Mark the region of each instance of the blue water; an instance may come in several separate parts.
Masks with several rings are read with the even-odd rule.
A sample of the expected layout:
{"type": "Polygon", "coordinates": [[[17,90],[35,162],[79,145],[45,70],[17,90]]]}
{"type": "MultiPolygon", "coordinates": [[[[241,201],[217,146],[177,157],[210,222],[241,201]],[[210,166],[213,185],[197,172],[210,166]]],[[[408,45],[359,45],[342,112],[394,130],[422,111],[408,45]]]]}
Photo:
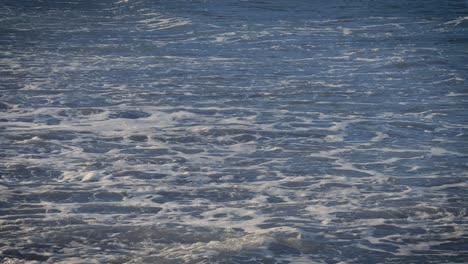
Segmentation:
{"type": "Polygon", "coordinates": [[[279,263],[461,263],[468,262],[468,1],[372,1],[344,0],[330,1],[178,0],[26,1],[0,0],[0,260],[4,263],[279,263]]]}

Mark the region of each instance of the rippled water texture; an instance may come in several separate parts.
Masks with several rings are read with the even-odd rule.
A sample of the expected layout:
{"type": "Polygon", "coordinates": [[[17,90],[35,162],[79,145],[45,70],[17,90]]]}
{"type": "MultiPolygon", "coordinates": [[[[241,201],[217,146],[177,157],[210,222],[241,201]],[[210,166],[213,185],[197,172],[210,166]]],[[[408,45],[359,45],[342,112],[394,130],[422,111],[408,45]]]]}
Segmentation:
{"type": "Polygon", "coordinates": [[[462,263],[468,261],[468,57],[468,2],[451,0],[379,1],[339,0],[335,1],[173,0],[32,1],[0,0],[0,261],[64,263],[462,263]]]}

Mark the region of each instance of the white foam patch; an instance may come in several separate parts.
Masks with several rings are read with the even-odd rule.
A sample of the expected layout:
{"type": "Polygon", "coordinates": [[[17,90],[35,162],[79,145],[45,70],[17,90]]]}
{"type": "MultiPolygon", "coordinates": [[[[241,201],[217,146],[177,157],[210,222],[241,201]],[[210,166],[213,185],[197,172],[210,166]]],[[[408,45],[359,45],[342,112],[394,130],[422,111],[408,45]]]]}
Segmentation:
{"type": "Polygon", "coordinates": [[[431,155],[436,156],[450,155],[465,156],[461,153],[453,151],[449,151],[446,149],[439,147],[432,147],[430,150],[431,155]]]}
{"type": "Polygon", "coordinates": [[[82,179],[81,181],[85,182],[94,181],[98,181],[104,177],[105,176],[101,173],[93,171],[94,172],[88,172],[84,174],[82,179]]]}
{"type": "Polygon", "coordinates": [[[462,93],[450,92],[450,93],[446,95],[449,97],[453,97],[464,96],[468,96],[468,93],[462,93]]]}
{"type": "Polygon", "coordinates": [[[380,141],[386,138],[390,138],[389,137],[387,134],[380,132],[376,132],[376,136],[371,139],[371,141],[376,142],[380,141]]]}
{"type": "Polygon", "coordinates": [[[278,239],[285,238],[288,240],[300,239],[300,233],[295,229],[287,227],[280,227],[263,230],[255,233],[248,233],[240,237],[228,238],[224,240],[211,241],[207,242],[199,242],[191,244],[187,244],[170,246],[166,247],[158,254],[166,258],[175,258],[187,260],[209,256],[213,257],[221,254],[224,255],[230,255],[245,254],[249,252],[253,252],[258,253],[262,252],[267,255],[272,255],[268,249],[269,245],[278,241],[278,239]]]}
{"type": "Polygon", "coordinates": [[[354,60],[358,61],[371,62],[381,61],[383,59],[381,58],[355,58],[354,60]]]}
{"type": "Polygon", "coordinates": [[[166,258],[173,259],[183,259],[187,261],[199,258],[201,256],[216,256],[223,253],[226,254],[236,254],[247,251],[253,251],[257,252],[262,251],[266,251],[269,244],[270,244],[275,240],[272,238],[267,236],[249,235],[238,238],[232,238],[221,241],[211,241],[207,243],[200,242],[192,244],[167,247],[160,252],[160,255],[166,258]]]}
{"type": "Polygon", "coordinates": [[[137,22],[137,29],[144,31],[156,31],[161,30],[190,25],[191,21],[187,19],[180,18],[174,17],[167,17],[161,14],[157,13],[150,13],[144,15],[149,18],[144,19],[137,22]]]}
{"type": "Polygon", "coordinates": [[[342,142],[344,140],[343,136],[339,135],[327,135],[325,138],[326,141],[331,142],[342,142]]]}
{"type": "Polygon", "coordinates": [[[457,26],[466,21],[468,21],[468,16],[464,16],[466,17],[460,17],[456,19],[448,21],[449,22],[443,23],[449,25],[457,26]]]}

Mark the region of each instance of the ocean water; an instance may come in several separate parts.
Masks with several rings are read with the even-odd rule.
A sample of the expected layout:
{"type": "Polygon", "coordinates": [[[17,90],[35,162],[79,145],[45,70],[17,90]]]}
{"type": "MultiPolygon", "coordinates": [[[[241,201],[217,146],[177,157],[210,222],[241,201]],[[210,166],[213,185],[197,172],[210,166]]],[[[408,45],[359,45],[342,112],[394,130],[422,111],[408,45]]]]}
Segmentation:
{"type": "Polygon", "coordinates": [[[98,1],[44,0],[0,0],[0,261],[4,263],[363,263],[468,263],[468,1],[442,0],[415,1],[347,0],[326,1],[194,0],[102,0],[98,1]]]}

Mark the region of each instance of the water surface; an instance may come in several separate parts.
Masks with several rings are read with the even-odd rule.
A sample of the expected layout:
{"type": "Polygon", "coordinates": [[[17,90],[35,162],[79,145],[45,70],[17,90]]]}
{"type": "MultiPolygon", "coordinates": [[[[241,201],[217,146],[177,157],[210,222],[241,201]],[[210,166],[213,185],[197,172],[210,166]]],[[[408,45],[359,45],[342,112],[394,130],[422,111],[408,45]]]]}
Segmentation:
{"type": "Polygon", "coordinates": [[[301,1],[242,1],[238,0],[200,1],[103,0],[99,1],[24,1],[0,0],[0,260],[58,263],[279,263],[462,263],[468,260],[468,85],[468,1],[301,1]]]}

